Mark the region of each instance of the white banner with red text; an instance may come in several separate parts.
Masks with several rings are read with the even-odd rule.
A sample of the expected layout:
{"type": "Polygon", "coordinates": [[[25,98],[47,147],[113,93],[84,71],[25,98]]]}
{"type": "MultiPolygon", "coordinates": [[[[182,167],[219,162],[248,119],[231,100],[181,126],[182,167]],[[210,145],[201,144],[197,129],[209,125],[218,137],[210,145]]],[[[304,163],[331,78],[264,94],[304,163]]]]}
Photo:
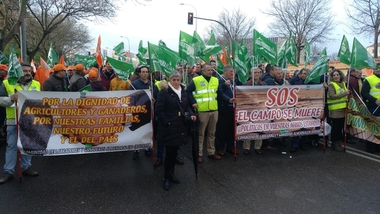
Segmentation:
{"type": "Polygon", "coordinates": [[[323,117],[324,105],[324,87],[321,85],[299,85],[297,86],[238,86],[236,92],[236,97],[237,101],[236,108],[236,140],[248,140],[265,139],[283,137],[291,137],[309,135],[316,135],[322,133],[321,121],[323,117]]]}

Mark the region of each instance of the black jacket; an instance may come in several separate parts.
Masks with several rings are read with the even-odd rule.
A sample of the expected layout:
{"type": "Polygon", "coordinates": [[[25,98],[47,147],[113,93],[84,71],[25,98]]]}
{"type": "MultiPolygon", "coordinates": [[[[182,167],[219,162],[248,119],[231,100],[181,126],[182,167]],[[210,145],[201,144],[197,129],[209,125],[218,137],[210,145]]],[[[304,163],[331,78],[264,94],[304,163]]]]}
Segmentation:
{"type": "Polygon", "coordinates": [[[94,81],[90,82],[90,84],[92,91],[107,91],[107,89],[106,89],[101,81],[94,81]]]}
{"type": "Polygon", "coordinates": [[[66,89],[65,89],[67,84],[66,83],[65,78],[58,77],[56,74],[54,74],[44,82],[43,89],[45,91],[66,91],[66,89]]]}
{"type": "MultiPolygon", "coordinates": [[[[188,139],[187,128],[184,124],[181,116],[179,107],[176,100],[180,100],[178,96],[169,86],[167,89],[163,88],[158,94],[155,111],[157,117],[160,124],[161,137],[161,141],[164,146],[168,146],[172,147],[181,146],[187,144],[188,139]]],[[[194,115],[191,110],[188,103],[187,96],[184,86],[181,85],[182,90],[181,93],[181,105],[184,110],[190,112],[190,114],[194,115]]]]}

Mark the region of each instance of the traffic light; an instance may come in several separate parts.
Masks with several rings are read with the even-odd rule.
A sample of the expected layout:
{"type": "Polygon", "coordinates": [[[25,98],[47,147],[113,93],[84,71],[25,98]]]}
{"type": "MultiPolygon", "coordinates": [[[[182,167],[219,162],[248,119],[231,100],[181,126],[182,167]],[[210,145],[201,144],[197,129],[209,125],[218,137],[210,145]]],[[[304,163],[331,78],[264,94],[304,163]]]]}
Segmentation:
{"type": "Polygon", "coordinates": [[[189,25],[193,25],[193,13],[190,13],[189,11],[188,16],[188,23],[189,25]]]}

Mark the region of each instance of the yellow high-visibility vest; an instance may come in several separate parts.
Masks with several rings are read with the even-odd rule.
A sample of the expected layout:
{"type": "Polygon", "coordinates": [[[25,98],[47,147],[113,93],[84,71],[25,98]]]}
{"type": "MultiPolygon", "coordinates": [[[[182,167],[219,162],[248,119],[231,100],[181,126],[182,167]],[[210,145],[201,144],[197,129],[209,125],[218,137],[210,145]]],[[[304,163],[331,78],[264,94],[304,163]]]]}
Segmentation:
{"type": "MultiPolygon", "coordinates": [[[[328,109],[331,110],[345,109],[347,104],[346,99],[347,101],[347,96],[344,96],[340,98],[336,99],[331,99],[329,96],[327,97],[328,109]]],[[[342,88],[335,82],[330,82],[333,84],[335,91],[336,94],[339,94],[344,92],[348,90],[343,82],[343,88],[342,88]]]]}
{"type": "Polygon", "coordinates": [[[375,87],[379,82],[380,84],[380,78],[375,75],[372,75],[365,78],[368,81],[370,88],[369,94],[376,98],[378,100],[380,100],[380,89],[375,87]]]}
{"type": "MultiPolygon", "coordinates": [[[[9,95],[13,94],[15,89],[18,91],[22,91],[23,89],[19,83],[16,83],[16,85],[10,85],[8,81],[9,80],[4,80],[3,83],[8,94],[9,95]]],[[[14,119],[15,117],[15,110],[14,106],[12,106],[6,108],[6,118],[9,119],[14,119]]],[[[29,91],[40,91],[41,89],[40,84],[38,81],[34,80],[32,80],[32,82],[29,87],[28,90],[29,91]]]]}
{"type": "Polygon", "coordinates": [[[193,80],[195,87],[195,91],[193,91],[193,96],[198,106],[198,111],[201,112],[213,111],[218,110],[217,97],[217,93],[219,82],[217,78],[213,77],[211,77],[209,82],[202,76],[198,76],[193,79],[193,80]]]}

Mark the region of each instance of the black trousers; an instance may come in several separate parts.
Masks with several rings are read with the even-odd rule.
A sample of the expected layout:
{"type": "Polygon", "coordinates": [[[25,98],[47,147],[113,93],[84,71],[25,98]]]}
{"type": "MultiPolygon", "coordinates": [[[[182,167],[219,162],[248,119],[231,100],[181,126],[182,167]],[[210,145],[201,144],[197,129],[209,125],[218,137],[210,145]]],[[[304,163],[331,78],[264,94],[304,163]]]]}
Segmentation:
{"type": "Polygon", "coordinates": [[[169,179],[172,174],[174,174],[175,163],[177,155],[177,150],[178,152],[179,147],[165,147],[166,151],[164,161],[164,177],[165,179],[169,179]]]}
{"type": "Polygon", "coordinates": [[[216,126],[216,130],[215,147],[216,151],[224,151],[226,148],[226,151],[232,151],[234,146],[234,122],[235,118],[234,113],[232,110],[231,112],[223,113],[219,112],[218,121],[216,126]]]}
{"type": "Polygon", "coordinates": [[[345,118],[331,118],[332,124],[331,139],[333,143],[341,140],[342,141],[344,140],[343,133],[345,118]]]}

